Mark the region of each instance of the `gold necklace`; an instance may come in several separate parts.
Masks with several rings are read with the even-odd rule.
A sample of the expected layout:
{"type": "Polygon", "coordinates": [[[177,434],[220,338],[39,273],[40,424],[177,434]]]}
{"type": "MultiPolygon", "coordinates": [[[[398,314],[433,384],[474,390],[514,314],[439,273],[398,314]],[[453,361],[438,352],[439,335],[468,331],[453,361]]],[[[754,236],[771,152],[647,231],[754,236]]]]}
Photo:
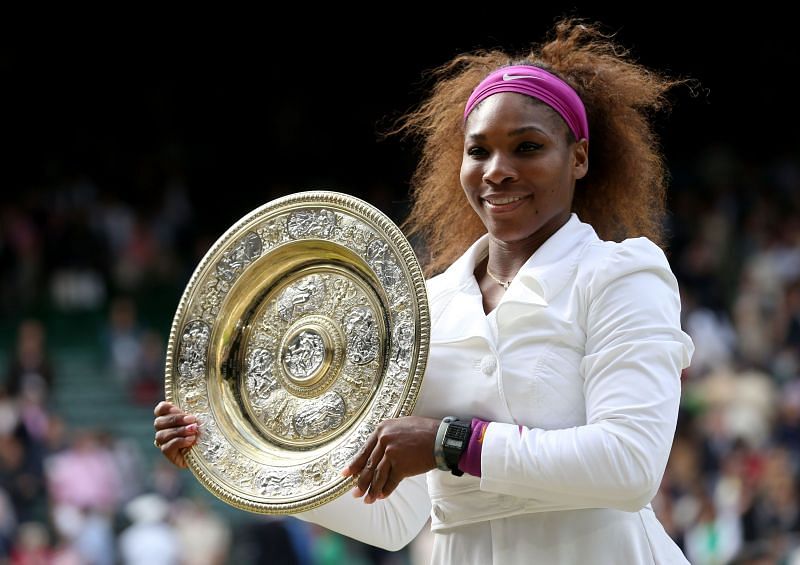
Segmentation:
{"type": "Polygon", "coordinates": [[[496,282],[500,285],[507,291],[512,281],[510,280],[505,282],[501,280],[492,273],[489,269],[487,263],[486,269],[486,273],[496,282]]]}

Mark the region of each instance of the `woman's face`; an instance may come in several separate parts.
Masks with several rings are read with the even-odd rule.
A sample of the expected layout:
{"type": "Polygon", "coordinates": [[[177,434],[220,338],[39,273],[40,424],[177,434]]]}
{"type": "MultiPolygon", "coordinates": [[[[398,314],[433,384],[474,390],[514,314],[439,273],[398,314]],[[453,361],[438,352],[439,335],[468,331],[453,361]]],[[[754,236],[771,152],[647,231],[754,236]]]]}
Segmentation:
{"type": "Polygon", "coordinates": [[[588,144],[585,140],[578,143],[569,142],[568,127],[554,110],[533,98],[517,93],[500,93],[488,97],[471,112],[465,125],[465,137],[460,179],[467,198],[493,238],[506,242],[543,241],[560,228],[569,218],[576,179],[582,178],[588,170],[588,144]]]}

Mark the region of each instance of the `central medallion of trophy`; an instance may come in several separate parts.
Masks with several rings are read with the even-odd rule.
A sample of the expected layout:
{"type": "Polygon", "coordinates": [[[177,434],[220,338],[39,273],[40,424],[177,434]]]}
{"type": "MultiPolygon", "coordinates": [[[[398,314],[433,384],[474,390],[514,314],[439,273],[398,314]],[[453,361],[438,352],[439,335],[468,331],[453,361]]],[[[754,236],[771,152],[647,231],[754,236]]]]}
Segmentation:
{"type": "Polygon", "coordinates": [[[278,288],[273,296],[267,296],[256,314],[248,336],[244,378],[241,382],[248,409],[260,431],[279,444],[310,448],[321,443],[361,413],[382,369],[379,352],[386,335],[385,323],[376,316],[378,298],[374,294],[374,290],[355,273],[344,270],[328,270],[307,273],[278,288]]]}

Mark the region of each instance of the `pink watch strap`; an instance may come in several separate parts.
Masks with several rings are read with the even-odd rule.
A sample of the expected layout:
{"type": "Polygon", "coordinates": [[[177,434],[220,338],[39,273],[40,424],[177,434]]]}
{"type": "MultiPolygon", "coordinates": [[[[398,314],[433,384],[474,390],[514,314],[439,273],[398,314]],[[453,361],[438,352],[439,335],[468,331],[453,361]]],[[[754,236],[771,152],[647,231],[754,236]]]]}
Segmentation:
{"type": "Polygon", "coordinates": [[[459,459],[459,468],[466,473],[479,477],[481,476],[481,455],[484,436],[489,423],[474,417],[471,422],[471,433],[469,442],[466,449],[459,459]]]}

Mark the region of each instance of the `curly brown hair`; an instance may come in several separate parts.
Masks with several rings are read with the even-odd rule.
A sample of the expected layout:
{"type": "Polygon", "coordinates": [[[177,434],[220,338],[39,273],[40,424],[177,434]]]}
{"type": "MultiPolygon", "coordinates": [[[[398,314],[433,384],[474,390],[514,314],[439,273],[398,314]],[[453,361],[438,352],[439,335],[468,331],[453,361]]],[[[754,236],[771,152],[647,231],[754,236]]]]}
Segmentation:
{"type": "Polygon", "coordinates": [[[498,50],[481,50],[460,55],[430,73],[435,82],[429,97],[414,110],[401,117],[394,132],[423,140],[421,156],[411,183],[412,210],[403,225],[409,236],[416,234],[423,237],[427,256],[421,258],[429,275],[442,271],[486,230],[463,195],[459,177],[463,148],[463,110],[470,93],[487,74],[501,67],[522,62],[539,66],[557,74],[576,90],[586,107],[591,135],[589,173],[577,183],[572,209],[585,222],[590,223],[602,239],[618,241],[628,237],[645,236],[663,245],[663,222],[666,210],[665,195],[667,175],[659,142],[651,123],[652,112],[669,108],[664,93],[687,80],[671,78],[644,67],[632,59],[629,51],[619,46],[610,35],[602,33],[599,24],[587,24],[575,17],[558,21],[544,43],[532,45],[529,52],[514,56],[498,50]]]}

